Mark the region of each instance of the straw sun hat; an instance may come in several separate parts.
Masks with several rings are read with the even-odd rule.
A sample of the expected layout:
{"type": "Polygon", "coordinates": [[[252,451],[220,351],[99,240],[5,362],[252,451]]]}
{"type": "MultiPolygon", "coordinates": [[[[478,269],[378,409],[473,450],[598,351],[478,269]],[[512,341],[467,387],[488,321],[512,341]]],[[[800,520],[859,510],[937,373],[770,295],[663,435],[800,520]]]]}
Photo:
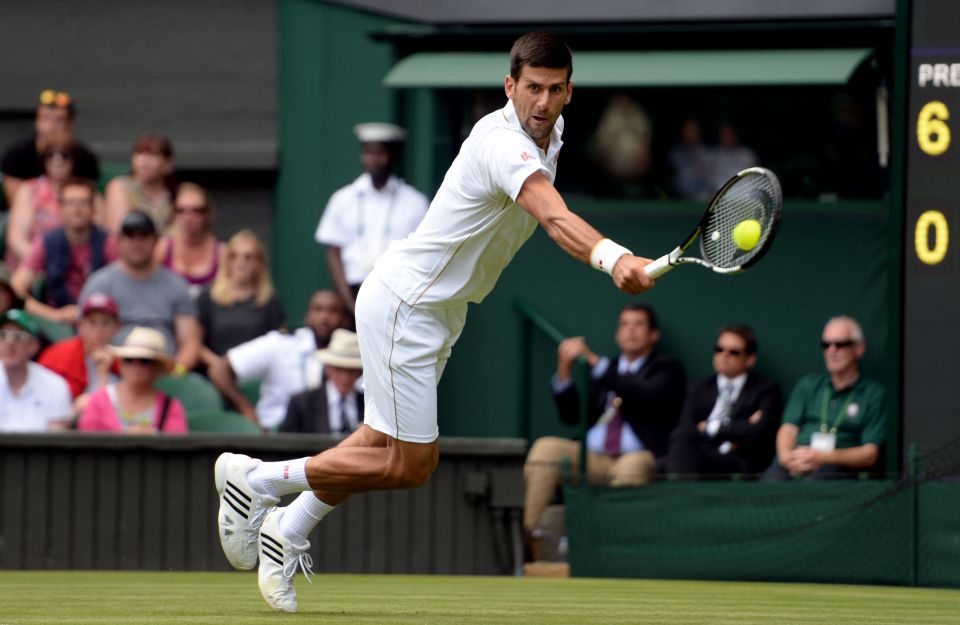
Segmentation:
{"type": "Polygon", "coordinates": [[[166,373],[174,369],[174,360],[167,354],[165,337],[161,332],[155,329],[146,327],[134,327],[127,336],[121,346],[109,348],[116,358],[143,358],[157,361],[166,373]]]}
{"type": "Polygon", "coordinates": [[[336,329],[332,334],[328,347],[317,351],[317,356],[324,364],[347,369],[362,369],[359,345],[357,335],[353,332],[343,329],[336,329]]]}

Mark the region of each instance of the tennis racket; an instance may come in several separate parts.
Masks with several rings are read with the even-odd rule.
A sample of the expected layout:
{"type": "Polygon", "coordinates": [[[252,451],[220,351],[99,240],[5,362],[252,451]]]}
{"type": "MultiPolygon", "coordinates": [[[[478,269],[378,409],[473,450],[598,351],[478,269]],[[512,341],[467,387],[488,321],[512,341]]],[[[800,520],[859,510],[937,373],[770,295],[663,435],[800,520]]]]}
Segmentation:
{"type": "Polygon", "coordinates": [[[753,167],[741,171],[728,181],[716,194],[696,227],[674,250],[645,266],[645,270],[650,277],[656,279],[681,264],[698,264],[721,274],[733,274],[741,272],[758,262],[768,251],[776,235],[782,213],[782,195],[779,181],[771,171],[761,167],[753,167]],[[734,239],[734,228],[750,219],[756,221],[759,226],[759,237],[751,249],[742,249],[734,239]],[[682,256],[699,236],[700,240],[701,258],[682,256]]]}

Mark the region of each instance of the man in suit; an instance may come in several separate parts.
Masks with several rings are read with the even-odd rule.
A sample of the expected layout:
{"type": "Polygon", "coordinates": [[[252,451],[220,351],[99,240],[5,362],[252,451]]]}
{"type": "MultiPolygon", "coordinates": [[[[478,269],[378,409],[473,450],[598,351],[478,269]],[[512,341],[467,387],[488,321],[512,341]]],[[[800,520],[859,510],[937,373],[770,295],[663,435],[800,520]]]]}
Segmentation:
{"type": "Polygon", "coordinates": [[[768,466],[774,452],[774,441],[782,410],[782,397],[777,384],[750,371],[757,363],[757,340],[752,328],[740,325],[727,325],[720,330],[714,347],[713,367],[716,374],[690,384],[687,393],[679,425],[671,436],[669,453],[660,464],[665,472],[690,476],[737,473],[760,473],[768,466]]]}
{"type": "Polygon", "coordinates": [[[363,373],[357,334],[344,329],[338,329],[333,331],[328,348],[318,350],[317,355],[324,367],[324,381],[319,387],[298,394],[292,397],[288,405],[287,414],[279,429],[280,432],[336,434],[346,435],[356,430],[363,421],[363,392],[358,390],[358,382],[363,373]]]}
{"type": "MultiPolygon", "coordinates": [[[[676,424],[683,400],[685,378],[681,363],[654,351],[660,335],[654,310],[645,304],[631,302],[621,310],[614,339],[621,353],[614,359],[599,356],[588,346],[583,337],[566,338],[559,346],[557,371],[552,381],[558,412],[564,422],[574,424],[578,421],[579,403],[578,393],[571,377],[573,363],[582,355],[591,368],[589,422],[591,426],[587,434],[587,476],[592,481],[617,486],[641,485],[649,481],[655,466],[655,458],[666,453],[669,435],[676,424]]],[[[526,532],[533,532],[562,478],[562,467],[567,464],[574,473],[578,467],[580,442],[552,436],[537,439],[529,451],[524,469],[526,483],[524,525],[526,532]]]]}

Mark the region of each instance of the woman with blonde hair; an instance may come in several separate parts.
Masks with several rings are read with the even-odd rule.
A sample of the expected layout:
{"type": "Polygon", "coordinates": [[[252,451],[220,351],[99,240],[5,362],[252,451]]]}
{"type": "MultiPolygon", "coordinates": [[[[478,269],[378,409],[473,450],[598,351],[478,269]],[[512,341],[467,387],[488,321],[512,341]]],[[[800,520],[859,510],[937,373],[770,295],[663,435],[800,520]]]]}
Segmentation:
{"type": "Polygon", "coordinates": [[[204,188],[194,183],[184,182],[177,187],[174,203],[174,220],[171,233],[160,240],[155,249],[155,260],[183,278],[188,282],[192,296],[196,297],[203,287],[213,282],[218,270],[222,253],[222,244],[213,233],[214,210],[210,196],[204,188]]]}
{"type": "Polygon", "coordinates": [[[284,314],[279,300],[274,290],[265,249],[256,235],[248,228],[235,233],[226,244],[224,258],[211,285],[202,290],[197,301],[199,319],[204,331],[204,346],[201,352],[201,361],[208,366],[215,359],[223,355],[229,349],[280,328],[283,324],[284,314]]]}

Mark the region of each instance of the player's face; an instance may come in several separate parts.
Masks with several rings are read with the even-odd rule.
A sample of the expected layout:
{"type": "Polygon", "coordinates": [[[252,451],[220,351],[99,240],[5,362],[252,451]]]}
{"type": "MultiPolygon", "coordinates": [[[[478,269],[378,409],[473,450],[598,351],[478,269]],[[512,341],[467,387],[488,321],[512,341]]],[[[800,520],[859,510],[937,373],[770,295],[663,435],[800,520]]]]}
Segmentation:
{"type": "Polygon", "coordinates": [[[744,373],[755,364],[756,354],[747,355],[746,350],[746,340],[734,333],[725,332],[720,335],[716,341],[713,359],[713,365],[716,372],[729,378],[735,378],[744,373]]]}
{"type": "Polygon", "coordinates": [[[636,357],[644,355],[652,350],[659,338],[659,330],[651,329],[646,311],[626,310],[620,314],[615,335],[616,344],[622,353],[630,357],[636,357]]]}
{"type": "Polygon", "coordinates": [[[524,66],[521,70],[518,78],[515,82],[513,77],[508,75],[505,82],[505,90],[508,98],[512,100],[522,127],[538,146],[544,149],[548,146],[551,132],[565,105],[571,101],[573,84],[567,80],[567,68],[552,68],[524,66]]]}
{"type": "Polygon", "coordinates": [[[852,338],[853,334],[851,326],[843,320],[836,320],[827,324],[822,334],[822,343],[830,343],[823,351],[826,369],[830,374],[846,373],[858,368],[858,362],[865,350],[863,342],[855,343],[852,338]]]}

